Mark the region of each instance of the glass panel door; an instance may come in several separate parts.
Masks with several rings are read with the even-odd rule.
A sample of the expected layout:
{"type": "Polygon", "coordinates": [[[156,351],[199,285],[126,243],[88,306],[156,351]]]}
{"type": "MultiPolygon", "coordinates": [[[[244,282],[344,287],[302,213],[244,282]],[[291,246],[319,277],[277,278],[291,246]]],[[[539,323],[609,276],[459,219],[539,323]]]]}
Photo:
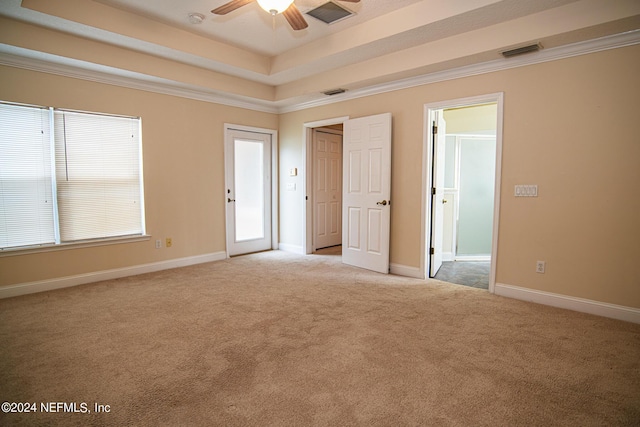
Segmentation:
{"type": "Polygon", "coordinates": [[[227,222],[227,238],[228,252],[230,256],[272,249],[271,213],[271,134],[228,129],[225,144],[225,169],[227,188],[226,194],[227,222]]]}

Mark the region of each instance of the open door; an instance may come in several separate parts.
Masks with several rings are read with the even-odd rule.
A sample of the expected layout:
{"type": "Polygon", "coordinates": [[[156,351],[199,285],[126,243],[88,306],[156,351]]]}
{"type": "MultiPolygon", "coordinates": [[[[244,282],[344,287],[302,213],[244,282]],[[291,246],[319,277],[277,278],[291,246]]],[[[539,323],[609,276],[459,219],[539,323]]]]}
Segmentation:
{"type": "Polygon", "coordinates": [[[444,196],[445,164],[446,130],[446,123],[443,116],[443,110],[435,111],[435,116],[432,126],[433,155],[432,182],[432,205],[431,240],[430,257],[431,255],[429,277],[434,278],[443,263],[443,240],[444,218],[444,204],[446,200],[444,196]]]}
{"type": "Polygon", "coordinates": [[[348,120],[344,124],[343,149],[343,214],[342,257],[343,263],[387,274],[389,269],[390,203],[391,153],[391,113],[377,115],[348,120]]]}

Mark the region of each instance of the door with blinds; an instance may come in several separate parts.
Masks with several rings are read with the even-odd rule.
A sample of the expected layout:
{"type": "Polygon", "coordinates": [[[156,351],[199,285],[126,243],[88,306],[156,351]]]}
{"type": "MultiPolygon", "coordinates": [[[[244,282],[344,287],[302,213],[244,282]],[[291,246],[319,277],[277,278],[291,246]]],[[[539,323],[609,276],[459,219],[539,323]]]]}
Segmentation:
{"type": "Polygon", "coordinates": [[[226,215],[227,252],[231,256],[272,249],[271,204],[271,134],[234,129],[228,129],[225,141],[225,163],[226,189],[225,193],[226,215]]]}

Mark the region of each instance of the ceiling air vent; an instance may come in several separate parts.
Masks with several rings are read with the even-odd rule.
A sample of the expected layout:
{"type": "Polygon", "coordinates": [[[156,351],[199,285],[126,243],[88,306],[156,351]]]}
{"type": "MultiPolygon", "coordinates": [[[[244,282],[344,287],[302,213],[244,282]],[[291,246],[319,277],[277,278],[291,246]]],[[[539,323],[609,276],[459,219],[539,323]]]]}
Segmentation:
{"type": "Polygon", "coordinates": [[[528,53],[539,51],[543,47],[539,43],[535,43],[537,44],[528,45],[501,52],[504,57],[508,58],[528,53]]]}
{"type": "Polygon", "coordinates": [[[331,24],[346,18],[353,15],[354,13],[337,4],[332,1],[327,2],[318,7],[307,12],[307,14],[327,24],[331,24]]]}

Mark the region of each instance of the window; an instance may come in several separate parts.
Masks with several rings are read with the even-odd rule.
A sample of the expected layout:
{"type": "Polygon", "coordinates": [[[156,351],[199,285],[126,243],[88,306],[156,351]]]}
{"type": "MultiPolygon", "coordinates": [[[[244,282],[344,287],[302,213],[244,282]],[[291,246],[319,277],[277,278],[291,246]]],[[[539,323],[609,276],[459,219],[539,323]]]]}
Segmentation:
{"type": "Polygon", "coordinates": [[[141,154],[140,119],[136,118],[70,111],[5,103],[0,103],[0,248],[4,249],[38,245],[48,245],[144,234],[144,220],[141,154]]]}

